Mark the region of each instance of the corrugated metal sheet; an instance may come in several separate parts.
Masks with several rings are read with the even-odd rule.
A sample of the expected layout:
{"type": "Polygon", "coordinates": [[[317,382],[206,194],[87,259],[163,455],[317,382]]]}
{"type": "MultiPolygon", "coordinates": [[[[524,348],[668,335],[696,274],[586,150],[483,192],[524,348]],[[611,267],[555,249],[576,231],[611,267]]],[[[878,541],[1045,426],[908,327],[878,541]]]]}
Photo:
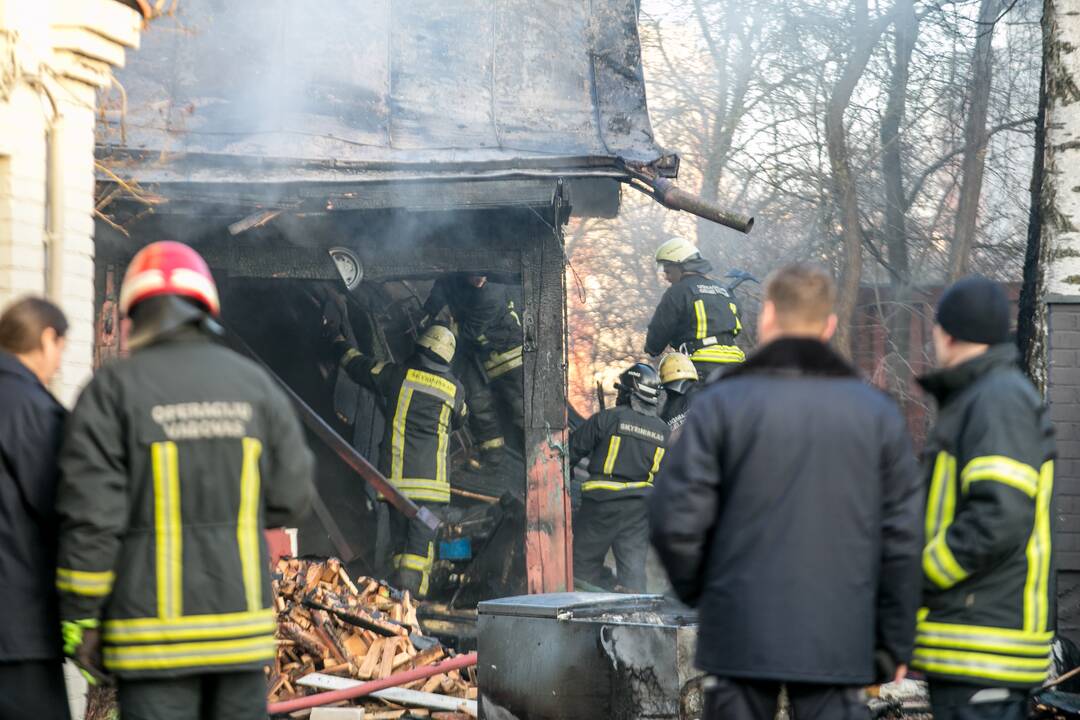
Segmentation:
{"type": "Polygon", "coordinates": [[[99,154],[117,160],[132,150],[137,160],[124,168],[126,175],[145,180],[255,181],[377,179],[448,170],[576,170],[589,175],[611,175],[615,157],[647,163],[659,157],[648,117],[637,30],[636,0],[355,0],[300,3],[293,0],[181,0],[176,17],[156,20],[144,35],[142,47],[117,76],[127,92],[126,145],[121,147],[119,113],[109,113],[99,135],[99,154]],[[162,163],[162,152],[182,154],[162,163]]]}

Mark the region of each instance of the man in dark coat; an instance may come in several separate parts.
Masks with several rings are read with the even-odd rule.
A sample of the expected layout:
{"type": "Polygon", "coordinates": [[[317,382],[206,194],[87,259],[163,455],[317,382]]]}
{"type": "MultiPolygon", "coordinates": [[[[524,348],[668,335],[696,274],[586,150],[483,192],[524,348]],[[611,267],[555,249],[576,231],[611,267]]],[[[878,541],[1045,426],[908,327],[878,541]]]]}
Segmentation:
{"type": "Polygon", "coordinates": [[[787,684],[795,719],[864,717],[856,689],[871,682],[903,677],[911,656],[919,591],[923,492],[902,417],[889,397],[860,380],[848,364],[826,345],[836,326],[831,278],[817,266],[797,265],[780,269],[769,279],[759,323],[760,350],[748,361],[700,392],[656,482],[650,513],[652,539],[678,596],[701,613],[697,665],[709,674],[705,718],[772,720],[780,684],[787,684]]]}
{"type": "Polygon", "coordinates": [[[926,511],[927,542],[923,555],[925,609],[919,615],[913,666],[928,675],[934,720],[1020,720],[1027,717],[1028,693],[1047,679],[1055,618],[1051,549],[1051,507],[1056,449],[1047,409],[1042,397],[1019,369],[1017,348],[1009,341],[1011,307],[1003,288],[986,278],[969,277],[949,288],[940,301],[933,333],[938,369],[919,380],[940,405],[937,420],[926,446],[924,476],[929,490],[926,511]]]}
{"type": "Polygon", "coordinates": [[[55,499],[59,476],[57,460],[66,412],[46,388],[59,368],[68,324],[60,309],[43,299],[27,298],[12,304],[0,317],[0,602],[4,609],[0,619],[0,718],[30,717],[42,720],[67,720],[69,714],[62,668],[63,660],[58,606],[54,587],[57,521],[55,499]]]}

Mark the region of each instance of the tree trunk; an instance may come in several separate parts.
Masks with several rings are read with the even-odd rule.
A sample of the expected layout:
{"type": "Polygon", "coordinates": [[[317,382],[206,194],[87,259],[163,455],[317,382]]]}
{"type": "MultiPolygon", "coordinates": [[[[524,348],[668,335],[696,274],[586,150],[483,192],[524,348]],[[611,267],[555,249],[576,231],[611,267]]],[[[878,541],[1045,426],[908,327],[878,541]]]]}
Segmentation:
{"type": "Polygon", "coordinates": [[[1035,328],[1028,350],[1032,371],[1037,383],[1045,388],[1048,369],[1047,358],[1048,335],[1046,305],[1047,298],[1054,296],[1080,299],[1080,141],[1080,75],[1077,71],[1080,45],[1080,16],[1072,3],[1065,0],[1045,0],[1043,21],[1044,43],[1043,70],[1045,101],[1043,172],[1040,188],[1039,213],[1040,236],[1037,267],[1034,271],[1036,288],[1041,278],[1042,289],[1033,324],[1035,328]]]}
{"type": "Polygon", "coordinates": [[[970,103],[965,123],[965,147],[959,200],[949,261],[949,280],[955,280],[968,272],[971,250],[974,244],[987,147],[987,117],[993,70],[992,63],[993,54],[992,43],[995,23],[1001,4],[1000,0],[981,0],[980,5],[969,92],[970,103]]]}
{"type": "Polygon", "coordinates": [[[884,233],[892,291],[892,305],[887,312],[890,347],[886,359],[889,389],[901,403],[905,403],[909,394],[911,325],[911,282],[909,252],[906,230],[905,195],[900,130],[905,117],[909,68],[918,28],[918,21],[913,0],[899,0],[895,25],[895,57],[888,90],[888,100],[881,127],[882,169],[885,187],[885,222],[884,233]]]}
{"type": "Polygon", "coordinates": [[[826,142],[832,177],[834,201],[840,220],[843,251],[843,267],[837,302],[838,328],[836,339],[837,350],[846,355],[851,355],[851,326],[861,280],[862,260],[862,230],[860,226],[858,200],[850,160],[844,116],[858,82],[863,74],[878,40],[888,25],[886,19],[879,20],[872,28],[868,21],[867,0],[855,0],[855,22],[851,32],[854,42],[828,100],[825,122],[826,142]]]}
{"type": "Polygon", "coordinates": [[[1044,171],[1046,96],[1046,67],[1044,61],[1041,76],[1038,113],[1036,120],[1034,152],[1030,194],[1029,222],[1018,317],[1017,341],[1028,375],[1041,391],[1045,393],[1046,368],[1045,363],[1046,331],[1045,305],[1042,301],[1044,293],[1045,278],[1041,239],[1042,227],[1040,202],[1044,171]]]}

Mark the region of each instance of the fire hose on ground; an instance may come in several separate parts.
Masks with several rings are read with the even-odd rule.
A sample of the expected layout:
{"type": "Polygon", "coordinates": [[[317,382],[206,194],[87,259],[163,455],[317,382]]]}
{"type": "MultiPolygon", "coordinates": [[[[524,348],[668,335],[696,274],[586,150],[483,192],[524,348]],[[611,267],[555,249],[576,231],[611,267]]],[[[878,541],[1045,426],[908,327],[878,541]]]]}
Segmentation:
{"type": "Polygon", "coordinates": [[[388,688],[396,687],[454,670],[475,666],[477,662],[476,652],[458,656],[429,666],[421,667],[391,675],[385,678],[368,682],[352,688],[327,692],[270,704],[267,711],[272,715],[280,715],[354,699],[388,688]]]}

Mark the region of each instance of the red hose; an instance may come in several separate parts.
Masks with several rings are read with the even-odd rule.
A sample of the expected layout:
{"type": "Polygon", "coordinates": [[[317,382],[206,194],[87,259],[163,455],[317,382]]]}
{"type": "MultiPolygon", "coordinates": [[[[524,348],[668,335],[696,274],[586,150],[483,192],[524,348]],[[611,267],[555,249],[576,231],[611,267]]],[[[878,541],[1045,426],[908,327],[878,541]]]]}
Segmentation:
{"type": "Polygon", "coordinates": [[[477,653],[461,655],[429,666],[424,666],[389,676],[383,679],[367,682],[355,687],[318,694],[270,704],[267,711],[272,715],[288,713],[361,697],[383,689],[400,686],[414,681],[431,677],[438,674],[477,665],[477,653]]]}

